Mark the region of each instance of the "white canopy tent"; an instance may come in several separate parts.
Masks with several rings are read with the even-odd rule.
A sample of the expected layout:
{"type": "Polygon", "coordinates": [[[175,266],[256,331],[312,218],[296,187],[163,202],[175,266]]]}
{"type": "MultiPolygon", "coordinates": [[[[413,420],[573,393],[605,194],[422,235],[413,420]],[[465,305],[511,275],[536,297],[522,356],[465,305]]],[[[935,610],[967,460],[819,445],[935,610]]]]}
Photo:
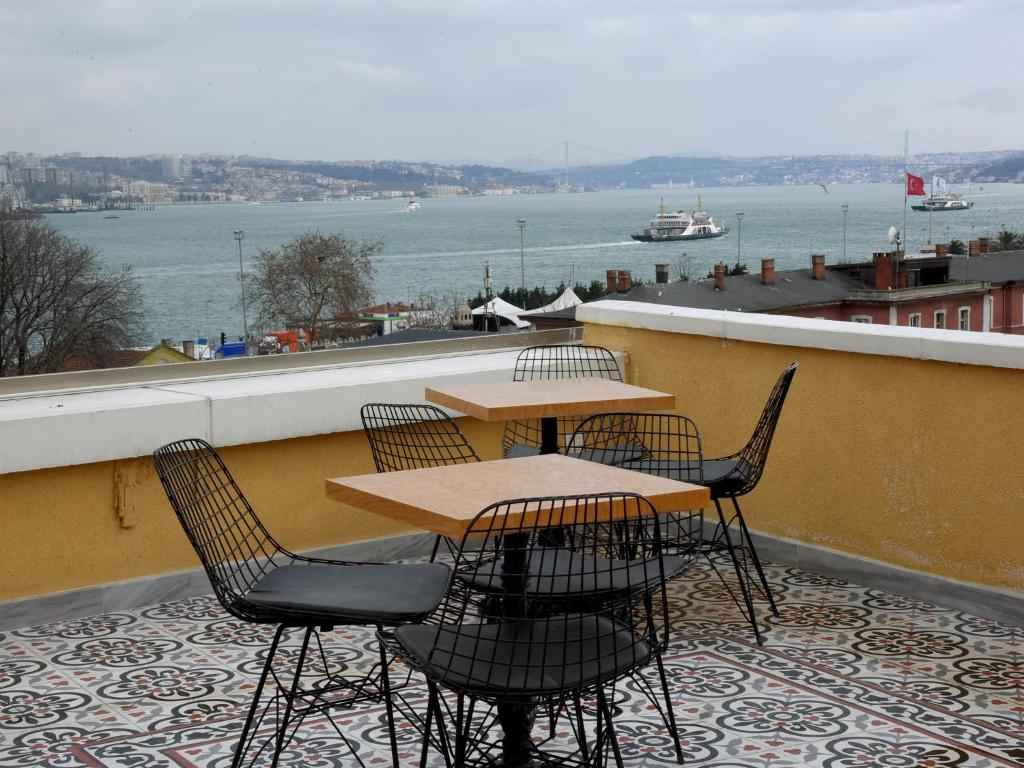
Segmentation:
{"type": "Polygon", "coordinates": [[[519,319],[520,315],[524,314],[524,310],[513,305],[496,296],[485,304],[478,307],[472,310],[472,316],[496,316],[506,320],[521,329],[529,327],[531,323],[519,319]]]}
{"type": "Polygon", "coordinates": [[[567,287],[559,297],[549,304],[539,308],[527,311],[520,312],[521,316],[526,316],[557,311],[570,308],[578,305],[582,303],[571,287],[567,287]]]}

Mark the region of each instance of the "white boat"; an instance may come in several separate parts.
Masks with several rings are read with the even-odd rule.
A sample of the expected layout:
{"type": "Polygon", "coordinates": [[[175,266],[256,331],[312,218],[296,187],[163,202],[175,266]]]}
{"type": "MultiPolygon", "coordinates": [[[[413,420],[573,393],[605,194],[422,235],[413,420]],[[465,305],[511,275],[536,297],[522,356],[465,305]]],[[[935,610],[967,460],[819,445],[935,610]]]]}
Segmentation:
{"type": "Polygon", "coordinates": [[[662,198],[658,216],[650,221],[649,226],[641,232],[631,235],[633,240],[645,242],[654,242],[705,239],[721,237],[728,233],[729,229],[715,224],[712,216],[703,209],[701,198],[698,196],[696,209],[691,213],[682,209],[672,212],[667,212],[662,198]]]}
{"type": "Polygon", "coordinates": [[[411,211],[419,210],[421,207],[420,203],[416,200],[411,200],[407,203],[406,210],[411,211]]]}
{"type": "Polygon", "coordinates": [[[954,192],[948,191],[946,180],[933,175],[931,195],[920,203],[910,207],[916,211],[937,211],[966,210],[973,207],[973,202],[954,192]]]}

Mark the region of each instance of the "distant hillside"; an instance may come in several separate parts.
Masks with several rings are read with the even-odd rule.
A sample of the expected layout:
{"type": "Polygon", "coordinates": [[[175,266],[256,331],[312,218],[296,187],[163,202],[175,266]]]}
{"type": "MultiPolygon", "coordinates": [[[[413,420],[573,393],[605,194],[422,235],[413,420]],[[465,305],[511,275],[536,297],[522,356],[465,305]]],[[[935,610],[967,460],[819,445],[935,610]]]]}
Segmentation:
{"type": "Polygon", "coordinates": [[[985,180],[1000,181],[1013,181],[1017,179],[1018,175],[1024,172],[1024,153],[1020,153],[992,164],[980,170],[978,175],[985,180]]]}

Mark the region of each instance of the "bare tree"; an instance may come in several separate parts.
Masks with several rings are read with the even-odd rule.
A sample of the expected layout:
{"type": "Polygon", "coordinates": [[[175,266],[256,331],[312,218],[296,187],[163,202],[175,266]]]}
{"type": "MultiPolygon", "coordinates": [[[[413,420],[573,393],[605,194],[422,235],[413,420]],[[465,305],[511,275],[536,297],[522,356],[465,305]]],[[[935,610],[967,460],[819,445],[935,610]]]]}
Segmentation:
{"type": "Polygon", "coordinates": [[[691,259],[685,251],[675,260],[675,267],[678,280],[682,282],[689,282],[692,278],[693,265],[691,259]]]}
{"type": "Polygon", "coordinates": [[[136,345],[143,336],[143,314],[138,284],[128,266],[107,273],[93,250],[59,233],[48,223],[13,214],[0,214],[0,376],[55,372],[72,354],[102,368],[112,350],[136,345]]]}
{"type": "Polygon", "coordinates": [[[318,327],[324,322],[365,305],[371,301],[375,258],[382,248],[381,242],[357,242],[346,238],[341,234],[325,235],[317,231],[308,231],[299,234],[278,249],[261,249],[254,270],[247,278],[246,293],[249,302],[257,308],[260,323],[266,328],[276,324],[303,329],[311,345],[319,338],[318,327]]]}

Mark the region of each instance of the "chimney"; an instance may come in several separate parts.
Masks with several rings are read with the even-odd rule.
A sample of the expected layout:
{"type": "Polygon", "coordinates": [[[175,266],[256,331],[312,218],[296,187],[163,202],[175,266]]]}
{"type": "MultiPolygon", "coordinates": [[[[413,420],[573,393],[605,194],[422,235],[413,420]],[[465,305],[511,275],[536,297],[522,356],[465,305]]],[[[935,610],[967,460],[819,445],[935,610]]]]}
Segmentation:
{"type": "Polygon", "coordinates": [[[160,340],[160,344],[169,347],[173,347],[174,343],[172,338],[163,338],[160,340]]]}
{"type": "Polygon", "coordinates": [[[618,270],[618,292],[623,293],[628,293],[632,288],[631,272],[627,270],[618,270]]]}
{"type": "Polygon", "coordinates": [[[775,260],[772,258],[766,258],[761,260],[761,282],[765,285],[775,285],[775,260]]]}
{"type": "Polygon", "coordinates": [[[665,284],[669,282],[669,264],[665,263],[660,263],[655,265],[656,271],[656,284],[665,284]]]}
{"type": "Polygon", "coordinates": [[[607,270],[606,275],[607,293],[613,293],[618,291],[618,270],[607,270]]]}
{"type": "Polygon", "coordinates": [[[182,340],[182,350],[184,354],[190,357],[195,358],[195,340],[182,340]]]}
{"type": "Polygon", "coordinates": [[[811,270],[813,279],[818,280],[825,280],[825,254],[811,254],[811,270]]]}
{"type": "Polygon", "coordinates": [[[978,237],[978,254],[985,254],[989,253],[990,239],[987,237],[978,237]]]}
{"type": "Polygon", "coordinates": [[[976,256],[980,254],[980,242],[977,240],[970,240],[968,246],[968,256],[976,256]]]}
{"type": "Polygon", "coordinates": [[[873,254],[874,270],[874,290],[886,290],[891,287],[892,269],[892,254],[884,252],[877,252],[873,254]]]}
{"type": "Polygon", "coordinates": [[[718,263],[714,265],[714,284],[715,290],[720,291],[725,289],[725,277],[726,267],[724,263],[718,263]]]}
{"type": "Polygon", "coordinates": [[[935,256],[939,258],[948,256],[948,244],[935,244],[935,256]]]}

